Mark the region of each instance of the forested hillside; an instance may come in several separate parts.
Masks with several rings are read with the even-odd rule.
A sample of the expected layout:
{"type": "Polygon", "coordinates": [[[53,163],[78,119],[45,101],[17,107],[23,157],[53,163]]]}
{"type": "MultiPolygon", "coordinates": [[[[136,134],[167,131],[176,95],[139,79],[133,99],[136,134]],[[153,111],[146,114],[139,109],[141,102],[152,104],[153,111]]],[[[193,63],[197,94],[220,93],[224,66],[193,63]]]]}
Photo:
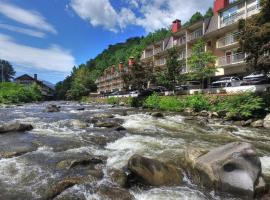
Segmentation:
{"type": "MultiPolygon", "coordinates": [[[[86,63],[73,68],[71,75],[67,77],[64,81],[57,83],[56,88],[57,95],[58,99],[78,99],[84,96],[89,94],[89,92],[96,90],[95,80],[102,74],[105,69],[109,67],[113,64],[118,65],[119,62],[127,63],[128,58],[131,56],[135,57],[136,60],[140,59],[143,49],[148,45],[154,42],[159,41],[165,38],[170,36],[171,33],[170,28],[163,28],[153,33],[149,33],[146,37],[136,37],[127,39],[125,42],[111,45],[100,54],[93,59],[88,60],[86,63]]],[[[197,12],[184,24],[184,26],[189,25],[198,21],[206,17],[210,17],[212,9],[209,9],[204,16],[201,13],[197,12]]]]}

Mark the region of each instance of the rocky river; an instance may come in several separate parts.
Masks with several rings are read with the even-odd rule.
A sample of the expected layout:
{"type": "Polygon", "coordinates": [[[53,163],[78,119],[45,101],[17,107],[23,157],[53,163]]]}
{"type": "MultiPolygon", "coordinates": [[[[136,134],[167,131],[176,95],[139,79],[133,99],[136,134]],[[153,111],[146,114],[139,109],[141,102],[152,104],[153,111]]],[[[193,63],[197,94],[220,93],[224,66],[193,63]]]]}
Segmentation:
{"type": "MultiPolygon", "coordinates": [[[[182,181],[178,184],[159,186],[153,186],[142,184],[135,184],[131,181],[127,181],[126,170],[130,158],[135,155],[139,155],[177,166],[183,166],[186,149],[192,147],[206,152],[221,145],[239,141],[251,143],[256,149],[262,168],[262,176],[270,178],[270,131],[266,129],[261,129],[233,126],[216,119],[207,119],[200,117],[183,116],[177,113],[164,113],[164,117],[153,117],[148,110],[97,104],[81,104],[74,102],[44,102],[46,103],[29,104],[0,107],[0,125],[12,122],[30,124],[34,127],[23,132],[13,131],[0,135],[0,200],[30,200],[34,199],[43,200],[104,200],[108,199],[123,200],[135,199],[142,200],[196,200],[243,199],[239,197],[235,197],[229,194],[221,194],[211,190],[206,190],[194,183],[186,172],[182,173],[182,181]],[[46,112],[44,108],[53,103],[59,106],[60,112],[46,112]],[[106,122],[100,122],[100,118],[106,118],[106,122]]],[[[263,198],[270,199],[270,195],[263,198]]]]}

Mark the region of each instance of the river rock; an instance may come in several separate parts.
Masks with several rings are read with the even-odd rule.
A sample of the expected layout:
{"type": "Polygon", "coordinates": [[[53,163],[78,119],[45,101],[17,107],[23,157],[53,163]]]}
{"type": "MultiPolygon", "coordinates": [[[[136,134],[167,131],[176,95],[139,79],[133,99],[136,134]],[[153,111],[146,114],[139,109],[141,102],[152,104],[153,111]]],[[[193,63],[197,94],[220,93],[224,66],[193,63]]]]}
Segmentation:
{"type": "Polygon", "coordinates": [[[124,102],[120,102],[119,105],[120,106],[125,106],[125,103],[124,102]]]}
{"type": "Polygon", "coordinates": [[[119,124],[115,122],[105,121],[99,121],[95,123],[95,127],[109,128],[113,128],[121,126],[119,124]]]}
{"type": "Polygon", "coordinates": [[[117,131],[125,131],[127,129],[122,126],[120,126],[114,129],[117,131]]]}
{"type": "Polygon", "coordinates": [[[13,122],[15,123],[11,123],[0,126],[0,135],[1,133],[14,132],[22,132],[29,131],[33,129],[33,126],[30,124],[25,124],[17,122],[13,122]]]}
{"type": "Polygon", "coordinates": [[[150,116],[158,118],[163,118],[164,117],[163,113],[158,112],[154,112],[150,114],[152,115],[150,116]]]}
{"type": "Polygon", "coordinates": [[[79,120],[71,120],[70,123],[71,126],[75,128],[78,128],[83,129],[88,127],[87,123],[83,122],[79,120]]]}
{"type": "Polygon", "coordinates": [[[200,115],[204,117],[208,117],[209,116],[209,112],[205,110],[204,110],[200,112],[200,115]]]}
{"type": "Polygon", "coordinates": [[[251,123],[252,128],[253,127],[256,128],[264,127],[263,126],[264,121],[262,120],[257,120],[251,123]]]}
{"type": "Polygon", "coordinates": [[[180,171],[173,165],[166,164],[156,160],[140,156],[141,155],[134,155],[129,159],[128,164],[128,168],[131,172],[132,175],[140,182],[146,185],[157,186],[179,185],[182,181],[183,177],[180,171]]]}
{"type": "Polygon", "coordinates": [[[232,123],[236,126],[245,126],[245,121],[243,120],[239,121],[235,121],[232,123]]]}
{"type": "Polygon", "coordinates": [[[252,199],[254,196],[256,191],[257,181],[261,176],[261,165],[260,160],[254,148],[251,144],[243,142],[233,142],[216,148],[212,150],[208,153],[195,159],[194,164],[194,169],[197,174],[198,178],[195,179],[200,185],[223,192],[227,192],[238,195],[248,198],[252,199]]]}
{"type": "Polygon", "coordinates": [[[127,185],[127,174],[122,170],[116,169],[112,169],[108,171],[109,175],[110,176],[112,181],[121,187],[126,187],[127,185]]]}
{"type": "Polygon", "coordinates": [[[75,167],[78,166],[82,165],[83,166],[90,165],[94,165],[103,163],[103,162],[100,158],[90,157],[89,158],[85,158],[69,159],[61,161],[57,164],[56,168],[60,170],[66,169],[70,169],[75,167]]]}
{"type": "Polygon", "coordinates": [[[100,197],[101,195],[101,199],[119,200],[135,200],[134,196],[130,194],[128,190],[116,187],[108,186],[104,186],[106,185],[99,187],[97,191],[97,195],[98,193],[100,197]]]}
{"type": "Polygon", "coordinates": [[[268,114],[264,119],[264,121],[263,126],[268,129],[270,129],[270,114],[268,114]]]}
{"type": "Polygon", "coordinates": [[[45,112],[60,112],[60,108],[62,107],[52,104],[50,105],[48,105],[45,110],[45,112]]]}
{"type": "Polygon", "coordinates": [[[78,111],[84,111],[86,109],[83,107],[75,109],[78,111]]]}

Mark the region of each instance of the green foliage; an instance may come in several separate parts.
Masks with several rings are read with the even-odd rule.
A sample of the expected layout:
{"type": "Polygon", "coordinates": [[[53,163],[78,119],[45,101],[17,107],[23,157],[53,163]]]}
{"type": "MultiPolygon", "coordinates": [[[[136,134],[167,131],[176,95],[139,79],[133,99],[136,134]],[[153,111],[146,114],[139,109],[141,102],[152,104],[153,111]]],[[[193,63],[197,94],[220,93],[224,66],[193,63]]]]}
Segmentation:
{"type": "Polygon", "coordinates": [[[178,62],[178,57],[179,55],[177,50],[174,46],[174,48],[168,50],[168,53],[166,61],[166,70],[161,72],[156,75],[156,79],[159,85],[162,85],[168,88],[168,89],[175,90],[175,86],[177,82],[177,80],[179,80],[180,71],[182,70],[181,67],[179,60],[178,62]]]}
{"type": "Polygon", "coordinates": [[[160,99],[161,97],[157,95],[159,94],[155,93],[154,93],[145,100],[144,105],[145,107],[155,109],[159,109],[160,107],[159,108],[160,103],[160,99]]]}
{"type": "Polygon", "coordinates": [[[118,104],[119,104],[120,100],[120,98],[114,97],[110,97],[108,98],[107,99],[107,103],[110,104],[115,104],[113,105],[118,104]]]}
{"type": "Polygon", "coordinates": [[[208,95],[198,94],[180,98],[173,96],[159,96],[156,94],[149,96],[144,102],[144,106],[150,108],[154,109],[158,109],[168,111],[182,111],[186,108],[192,108],[195,112],[199,112],[203,110],[214,111],[218,112],[223,111],[227,113],[227,119],[244,119],[260,117],[264,116],[268,110],[270,104],[269,99],[269,94],[262,94],[246,93],[231,96],[217,97],[216,95],[213,100],[213,97],[208,95]]]}
{"type": "Polygon", "coordinates": [[[204,110],[209,110],[210,106],[210,104],[209,99],[205,96],[207,95],[199,94],[195,94],[197,95],[192,95],[187,97],[185,100],[185,107],[188,107],[193,109],[198,112],[204,110]]]}
{"type": "Polygon", "coordinates": [[[24,87],[24,86],[13,83],[0,83],[0,103],[6,103],[4,104],[11,103],[25,103],[29,102],[38,101],[42,100],[42,96],[41,91],[38,85],[36,84],[34,84],[29,87],[24,87]]]}
{"type": "Polygon", "coordinates": [[[212,17],[213,15],[213,9],[211,6],[207,11],[204,16],[204,18],[212,17]]]}
{"type": "Polygon", "coordinates": [[[242,20],[239,22],[240,36],[240,40],[241,50],[247,54],[246,60],[247,64],[255,70],[260,71],[262,70],[266,72],[269,71],[270,61],[270,11],[269,13],[270,7],[270,0],[261,0],[260,2],[262,8],[258,15],[254,15],[246,20],[242,20]]]}
{"type": "Polygon", "coordinates": [[[246,119],[250,117],[257,117],[263,114],[264,112],[264,106],[265,106],[263,98],[253,93],[246,93],[242,94],[233,96],[230,96],[225,99],[220,99],[220,101],[217,101],[216,105],[214,106],[213,110],[218,111],[224,111],[228,112],[227,117],[227,118],[236,119],[246,119]]]}
{"type": "Polygon", "coordinates": [[[190,57],[188,59],[188,64],[190,67],[192,72],[190,73],[191,79],[197,79],[202,81],[204,78],[208,78],[209,77],[215,73],[217,69],[215,68],[216,56],[214,56],[213,52],[209,51],[205,51],[205,42],[202,40],[198,40],[194,45],[192,48],[192,53],[190,57]]]}
{"type": "Polygon", "coordinates": [[[3,60],[0,59],[0,82],[2,82],[2,68],[3,70],[3,76],[4,82],[8,82],[12,80],[10,79],[13,79],[15,74],[15,72],[12,65],[7,61],[3,60]]]}

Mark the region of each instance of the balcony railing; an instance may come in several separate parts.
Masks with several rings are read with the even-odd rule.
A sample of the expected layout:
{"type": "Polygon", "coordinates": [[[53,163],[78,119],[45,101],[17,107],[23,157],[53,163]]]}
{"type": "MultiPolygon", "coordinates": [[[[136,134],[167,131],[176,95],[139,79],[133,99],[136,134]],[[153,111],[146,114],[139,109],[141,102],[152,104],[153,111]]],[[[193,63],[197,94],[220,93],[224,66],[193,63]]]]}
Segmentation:
{"type": "Polygon", "coordinates": [[[240,19],[245,17],[245,10],[241,10],[243,11],[236,12],[227,17],[223,18],[223,20],[221,22],[221,27],[222,27],[232,24],[236,22],[240,19]]]}
{"type": "Polygon", "coordinates": [[[217,43],[217,48],[221,48],[224,47],[237,43],[239,39],[239,36],[240,32],[236,32],[238,33],[234,33],[218,40],[217,43]]]}
{"type": "Polygon", "coordinates": [[[255,4],[247,8],[247,12],[248,16],[250,16],[256,13],[260,8],[260,4],[258,3],[256,4],[255,4]]]}
{"type": "Polygon", "coordinates": [[[155,55],[163,51],[163,48],[161,47],[157,48],[156,49],[155,47],[154,52],[155,55]]]}
{"type": "Polygon", "coordinates": [[[155,61],[155,65],[157,66],[161,66],[166,64],[166,59],[164,58],[165,59],[160,59],[155,61]]]}
{"type": "Polygon", "coordinates": [[[186,38],[180,38],[174,41],[174,46],[180,46],[185,44],[186,42],[186,38]]]}
{"type": "Polygon", "coordinates": [[[203,30],[201,29],[199,30],[197,30],[190,34],[188,36],[187,40],[190,41],[195,40],[203,36],[203,30]]]}
{"type": "Polygon", "coordinates": [[[245,56],[245,54],[243,53],[239,53],[235,54],[229,55],[222,57],[221,56],[218,60],[218,65],[221,66],[225,66],[229,65],[236,64],[244,62],[245,56]]]}

